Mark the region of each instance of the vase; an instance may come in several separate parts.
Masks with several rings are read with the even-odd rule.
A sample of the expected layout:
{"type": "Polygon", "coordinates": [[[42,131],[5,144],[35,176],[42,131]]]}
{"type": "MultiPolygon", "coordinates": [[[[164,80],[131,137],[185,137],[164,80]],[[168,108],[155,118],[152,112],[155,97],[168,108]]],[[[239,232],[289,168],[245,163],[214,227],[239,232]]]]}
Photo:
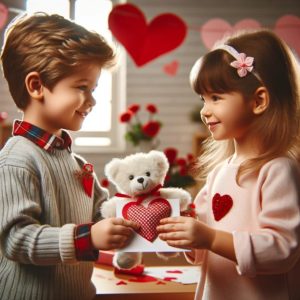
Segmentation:
{"type": "Polygon", "coordinates": [[[156,140],[152,139],[154,140],[144,140],[140,141],[138,145],[135,148],[136,152],[144,152],[146,153],[152,150],[156,150],[159,145],[159,140],[155,139],[156,140]]]}

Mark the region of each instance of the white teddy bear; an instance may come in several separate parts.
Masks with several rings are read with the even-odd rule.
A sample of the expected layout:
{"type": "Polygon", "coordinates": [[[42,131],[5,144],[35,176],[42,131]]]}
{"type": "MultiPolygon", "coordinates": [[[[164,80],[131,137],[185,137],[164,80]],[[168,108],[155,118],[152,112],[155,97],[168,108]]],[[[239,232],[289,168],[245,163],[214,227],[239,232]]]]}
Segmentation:
{"type": "MultiPolygon", "coordinates": [[[[164,210],[168,217],[168,201],[162,199],[179,199],[180,203],[180,212],[186,212],[191,202],[191,197],[188,192],[180,188],[162,188],[166,174],[169,168],[169,164],[167,158],[163,152],[153,150],[148,153],[140,153],[132,154],[122,159],[116,158],[112,159],[105,167],[105,174],[110,182],[114,184],[119,192],[113,197],[103,203],[101,209],[101,213],[104,218],[116,217],[116,204],[117,200],[127,201],[128,205],[132,205],[133,200],[137,204],[141,205],[148,196],[152,194],[159,193],[161,199],[154,205],[158,205],[157,210],[160,211],[160,216],[164,218],[164,210]],[[163,204],[161,201],[165,201],[163,204]]],[[[142,262],[142,253],[138,252],[116,252],[113,259],[113,265],[120,269],[129,269],[133,268],[142,262]]],[[[166,258],[174,255],[170,253],[158,253],[159,257],[166,258]]],[[[147,240],[155,239],[158,233],[152,234],[148,232],[147,240]]],[[[156,227],[152,228],[156,233],[156,227]]],[[[175,256],[178,254],[175,252],[175,256]]]]}

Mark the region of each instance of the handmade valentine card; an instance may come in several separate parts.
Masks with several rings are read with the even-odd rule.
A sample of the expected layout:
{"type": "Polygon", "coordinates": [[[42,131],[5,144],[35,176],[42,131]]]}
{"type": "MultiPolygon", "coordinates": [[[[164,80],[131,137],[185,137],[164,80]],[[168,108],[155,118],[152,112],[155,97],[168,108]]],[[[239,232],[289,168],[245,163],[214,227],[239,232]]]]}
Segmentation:
{"type": "Polygon", "coordinates": [[[156,228],[162,218],[171,217],[180,215],[179,199],[166,199],[159,197],[150,197],[138,204],[136,201],[121,199],[117,201],[116,210],[116,216],[126,219],[134,221],[140,225],[140,229],[135,233],[131,243],[119,251],[130,252],[171,252],[186,251],[186,250],[170,246],[159,238],[156,228]]]}

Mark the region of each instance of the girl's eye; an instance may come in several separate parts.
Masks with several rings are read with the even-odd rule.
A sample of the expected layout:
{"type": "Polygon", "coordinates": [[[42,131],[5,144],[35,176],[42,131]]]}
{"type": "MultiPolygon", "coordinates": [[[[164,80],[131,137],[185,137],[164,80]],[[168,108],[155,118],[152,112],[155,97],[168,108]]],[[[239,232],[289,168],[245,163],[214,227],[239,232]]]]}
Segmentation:
{"type": "Polygon", "coordinates": [[[146,176],[150,177],[151,173],[150,172],[146,172],[146,176]]]}
{"type": "Polygon", "coordinates": [[[201,94],[200,96],[200,100],[204,102],[205,102],[205,100],[203,96],[201,94]]]}
{"type": "Polygon", "coordinates": [[[134,178],[134,176],[133,175],[129,175],[129,180],[133,180],[134,178]]]}
{"type": "Polygon", "coordinates": [[[212,99],[213,101],[217,101],[221,99],[220,98],[218,95],[212,95],[212,99]]]}

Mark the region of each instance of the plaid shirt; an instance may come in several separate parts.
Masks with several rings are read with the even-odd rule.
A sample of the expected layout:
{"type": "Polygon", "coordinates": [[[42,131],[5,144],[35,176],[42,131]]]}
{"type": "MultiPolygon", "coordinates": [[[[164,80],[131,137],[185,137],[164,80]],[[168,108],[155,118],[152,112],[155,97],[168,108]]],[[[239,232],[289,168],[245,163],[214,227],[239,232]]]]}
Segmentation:
{"type": "MultiPolygon", "coordinates": [[[[61,149],[59,150],[68,149],[71,153],[71,148],[72,140],[70,136],[66,131],[62,130],[62,136],[58,137],[54,135],[49,133],[42,129],[29,123],[24,121],[16,120],[13,126],[13,136],[23,136],[30,140],[41,148],[51,153],[55,149],[61,149]]],[[[94,223],[90,223],[86,224],[80,224],[75,227],[74,236],[74,241],[76,257],[78,260],[89,261],[93,261],[97,260],[99,251],[94,249],[92,245],[91,238],[91,227],[94,223]]]]}
{"type": "Polygon", "coordinates": [[[55,149],[68,149],[71,153],[71,148],[72,140],[70,136],[66,131],[62,131],[62,137],[58,137],[54,135],[49,133],[42,129],[27,122],[23,121],[15,120],[13,127],[13,135],[17,136],[18,135],[23,136],[27,138],[46,151],[51,152],[55,149]]]}

